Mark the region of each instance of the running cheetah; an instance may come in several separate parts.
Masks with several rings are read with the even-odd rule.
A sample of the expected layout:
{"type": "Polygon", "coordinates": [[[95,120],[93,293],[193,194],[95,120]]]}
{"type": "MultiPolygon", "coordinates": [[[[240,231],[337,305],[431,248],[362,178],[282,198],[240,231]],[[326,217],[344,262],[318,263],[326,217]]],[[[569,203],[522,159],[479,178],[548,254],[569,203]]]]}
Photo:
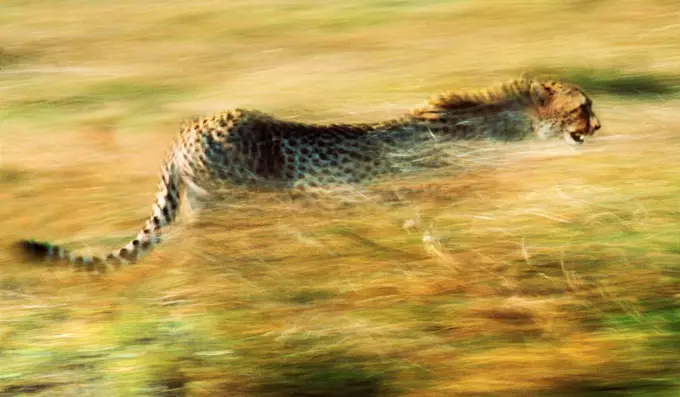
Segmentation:
{"type": "Polygon", "coordinates": [[[22,240],[17,243],[20,251],[34,260],[69,263],[78,269],[103,272],[112,267],[135,263],[159,243],[166,229],[176,219],[181,198],[186,191],[195,197],[209,197],[211,192],[226,186],[271,187],[278,189],[309,189],[359,183],[400,171],[399,162],[412,160],[445,142],[487,139],[508,141],[525,139],[533,135],[541,139],[562,136],[569,144],[581,144],[601,126],[592,108],[592,101],[580,88],[564,82],[523,77],[476,92],[450,92],[439,96],[395,119],[376,123],[315,125],[282,120],[258,111],[237,109],[194,120],[183,128],[162,168],[160,184],[151,215],[140,232],[128,244],[104,257],[79,255],[46,242],[22,240]]]}

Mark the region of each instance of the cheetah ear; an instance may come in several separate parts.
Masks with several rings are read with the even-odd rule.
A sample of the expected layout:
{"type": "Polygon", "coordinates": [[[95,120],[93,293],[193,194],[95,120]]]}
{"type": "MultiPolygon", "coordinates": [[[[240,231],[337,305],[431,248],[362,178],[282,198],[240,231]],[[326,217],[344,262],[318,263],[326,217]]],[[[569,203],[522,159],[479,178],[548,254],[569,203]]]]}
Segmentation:
{"type": "Polygon", "coordinates": [[[544,105],[547,101],[549,97],[549,93],[546,89],[541,83],[535,81],[530,84],[530,96],[533,103],[540,105],[544,105]]]}

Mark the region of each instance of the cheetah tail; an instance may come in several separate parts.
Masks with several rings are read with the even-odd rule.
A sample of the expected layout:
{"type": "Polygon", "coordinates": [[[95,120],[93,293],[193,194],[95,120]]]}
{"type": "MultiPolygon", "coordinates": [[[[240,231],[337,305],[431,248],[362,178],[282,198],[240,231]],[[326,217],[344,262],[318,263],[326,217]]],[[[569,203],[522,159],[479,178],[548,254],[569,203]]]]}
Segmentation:
{"type": "Polygon", "coordinates": [[[20,240],[15,245],[21,255],[26,259],[33,262],[40,261],[52,264],[63,263],[69,264],[79,270],[106,272],[110,267],[118,268],[122,265],[133,264],[139,261],[143,255],[151,251],[161,240],[162,235],[165,230],[175,219],[178,213],[183,183],[181,179],[175,162],[171,159],[163,168],[156,200],[153,206],[153,213],[146,222],[144,228],[129,242],[123,247],[113,251],[106,257],[77,254],[58,246],[34,240],[20,240]]]}

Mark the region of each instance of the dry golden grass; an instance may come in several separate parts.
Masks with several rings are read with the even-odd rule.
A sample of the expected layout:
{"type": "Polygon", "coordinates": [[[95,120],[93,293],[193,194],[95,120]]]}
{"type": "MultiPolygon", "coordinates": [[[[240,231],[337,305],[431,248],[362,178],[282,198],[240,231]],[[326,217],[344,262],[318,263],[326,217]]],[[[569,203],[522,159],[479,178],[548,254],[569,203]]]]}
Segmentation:
{"type": "Polygon", "coordinates": [[[678,200],[680,189],[679,6],[673,1],[325,1],[135,2],[7,1],[0,5],[1,72],[0,203],[0,395],[199,396],[374,396],[395,394],[417,396],[677,395],[680,346],[678,200]],[[604,129],[577,151],[555,141],[490,146],[457,158],[455,166],[382,183],[344,203],[244,192],[238,204],[174,228],[171,239],[140,265],[101,278],[25,265],[7,249],[16,239],[30,237],[63,242],[74,249],[106,251],[133,235],[149,211],[160,162],[183,118],[236,106],[256,108],[289,118],[312,121],[367,121],[394,116],[439,90],[479,87],[516,76],[522,70],[549,71],[588,87],[604,129]]]}

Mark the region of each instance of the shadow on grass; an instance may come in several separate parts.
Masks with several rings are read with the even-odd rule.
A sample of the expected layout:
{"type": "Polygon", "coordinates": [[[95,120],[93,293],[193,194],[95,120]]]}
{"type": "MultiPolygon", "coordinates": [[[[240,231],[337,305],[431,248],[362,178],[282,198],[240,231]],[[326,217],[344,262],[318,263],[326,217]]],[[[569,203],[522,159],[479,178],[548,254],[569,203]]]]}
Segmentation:
{"type": "Polygon", "coordinates": [[[557,397],[577,396],[590,397],[633,397],[642,396],[659,397],[673,395],[678,391],[677,385],[672,381],[665,379],[639,379],[634,380],[610,383],[584,380],[580,382],[572,382],[559,388],[550,396],[557,397]]]}
{"type": "Polygon", "coordinates": [[[343,396],[366,397],[374,397],[397,394],[389,387],[390,373],[384,369],[372,368],[362,362],[362,358],[338,352],[327,352],[322,354],[304,357],[293,355],[281,357],[279,362],[268,365],[264,372],[267,374],[255,388],[254,393],[261,396],[292,397],[304,396],[309,397],[339,397],[343,396]]]}
{"type": "Polygon", "coordinates": [[[295,337],[271,353],[259,360],[256,380],[251,389],[251,395],[273,397],[339,397],[344,396],[363,397],[396,396],[402,392],[394,383],[399,366],[389,359],[351,352],[348,346],[334,344],[326,338],[295,337]]]}
{"type": "Polygon", "coordinates": [[[612,69],[582,69],[578,68],[558,69],[548,69],[536,68],[530,73],[537,76],[552,76],[578,85],[588,93],[598,93],[623,97],[655,97],[680,93],[680,76],[672,75],[637,73],[627,73],[612,69]]]}

